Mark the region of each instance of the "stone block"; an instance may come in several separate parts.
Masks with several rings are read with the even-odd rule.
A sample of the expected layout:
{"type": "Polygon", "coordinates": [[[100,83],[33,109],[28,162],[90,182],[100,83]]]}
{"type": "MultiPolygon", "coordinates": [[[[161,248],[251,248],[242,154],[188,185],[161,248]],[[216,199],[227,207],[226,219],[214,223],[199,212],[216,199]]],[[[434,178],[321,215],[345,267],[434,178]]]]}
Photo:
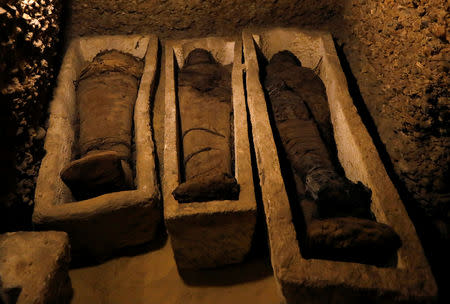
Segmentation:
{"type": "Polygon", "coordinates": [[[46,232],[13,232],[0,235],[0,263],[1,289],[14,291],[14,295],[10,295],[10,300],[17,297],[18,292],[17,304],[22,304],[37,303],[42,304],[61,303],[69,303],[72,295],[72,289],[68,271],[70,260],[70,248],[68,236],[63,232],[50,231],[46,232]]]}
{"type": "Polygon", "coordinates": [[[287,303],[426,303],[434,301],[438,290],[414,227],[394,186],[387,173],[370,136],[359,115],[349,94],[345,76],[341,68],[331,35],[324,32],[277,28],[269,30],[246,30],[243,34],[244,53],[246,68],[247,99],[251,121],[256,155],[269,238],[272,264],[279,289],[287,303]],[[396,266],[381,268],[372,265],[316,259],[304,259],[294,226],[290,205],[281,173],[278,156],[267,111],[267,106],[259,77],[258,55],[270,59],[275,53],[287,49],[296,55],[303,65],[316,70],[324,83],[326,88],[339,159],[347,177],[354,182],[360,181],[372,190],[372,209],[377,221],[391,226],[401,238],[402,245],[397,254],[398,260],[396,266]]]}

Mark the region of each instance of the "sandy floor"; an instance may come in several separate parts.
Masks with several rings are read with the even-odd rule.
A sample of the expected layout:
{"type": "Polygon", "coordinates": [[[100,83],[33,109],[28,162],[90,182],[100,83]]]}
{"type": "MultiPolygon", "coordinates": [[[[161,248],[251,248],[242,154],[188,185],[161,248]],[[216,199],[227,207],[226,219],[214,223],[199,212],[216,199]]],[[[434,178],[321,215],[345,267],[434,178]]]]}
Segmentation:
{"type": "Polygon", "coordinates": [[[70,270],[70,275],[74,291],[73,304],[100,303],[132,303],[136,304],[143,303],[173,304],[177,303],[192,304],[212,303],[217,304],[244,303],[277,304],[282,301],[278,295],[268,257],[253,258],[242,264],[230,266],[219,269],[190,272],[183,273],[183,278],[178,271],[173,256],[170,241],[166,241],[163,247],[133,256],[123,256],[106,262],[100,265],[70,270]]]}

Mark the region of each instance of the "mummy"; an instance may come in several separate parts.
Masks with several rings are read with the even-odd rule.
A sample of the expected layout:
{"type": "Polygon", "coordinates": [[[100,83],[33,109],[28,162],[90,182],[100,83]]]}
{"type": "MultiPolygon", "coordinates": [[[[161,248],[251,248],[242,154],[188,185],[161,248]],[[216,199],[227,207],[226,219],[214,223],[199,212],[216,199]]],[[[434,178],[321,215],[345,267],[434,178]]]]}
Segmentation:
{"type": "Polygon", "coordinates": [[[61,178],[69,187],[76,198],[83,199],[107,193],[129,189],[133,188],[133,174],[130,166],[131,156],[131,142],[134,106],[143,68],[143,62],[132,55],[113,50],[100,53],[82,71],[77,83],[76,96],[79,115],[79,135],[77,145],[79,156],[62,170],[61,178]]]}
{"type": "Polygon", "coordinates": [[[201,49],[195,49],[188,56],[182,68],[178,74],[178,97],[180,117],[184,176],[185,180],[173,192],[174,197],[180,202],[185,202],[236,199],[239,194],[239,187],[233,175],[232,168],[232,141],[231,126],[232,122],[231,85],[231,70],[216,62],[212,55],[208,51],[201,49]]]}
{"type": "Polygon", "coordinates": [[[354,183],[339,174],[329,152],[334,143],[325,87],[319,77],[310,69],[304,68],[295,56],[287,51],[282,51],[273,56],[266,68],[265,85],[269,98],[275,125],[275,131],[280,139],[283,152],[293,172],[298,196],[305,221],[307,252],[315,257],[334,258],[364,262],[376,263],[392,255],[400,247],[400,239],[390,226],[375,222],[370,210],[371,198],[371,191],[360,182],[354,183]]]}

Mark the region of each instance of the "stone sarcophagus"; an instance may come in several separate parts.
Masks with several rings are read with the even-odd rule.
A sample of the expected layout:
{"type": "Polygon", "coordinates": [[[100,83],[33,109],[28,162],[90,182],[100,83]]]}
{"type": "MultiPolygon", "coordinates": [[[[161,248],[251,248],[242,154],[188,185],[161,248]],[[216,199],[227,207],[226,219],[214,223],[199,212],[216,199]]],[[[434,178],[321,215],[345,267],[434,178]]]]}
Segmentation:
{"type": "Polygon", "coordinates": [[[243,34],[244,53],[246,70],[247,101],[251,120],[252,131],[270,245],[272,266],[280,291],[287,303],[380,303],[399,303],[432,302],[437,292],[436,285],[415,230],[395,188],[388,176],[370,136],[361,120],[349,94],[345,77],[338,58],[331,35],[323,32],[303,31],[295,29],[273,29],[271,30],[246,30],[243,34]],[[294,224],[295,211],[292,207],[299,202],[293,202],[288,193],[280,164],[280,160],[275,140],[266,96],[263,88],[261,72],[263,63],[277,53],[286,50],[294,54],[304,66],[314,70],[323,82],[326,92],[337,151],[337,156],[347,178],[354,182],[360,182],[371,189],[372,197],[371,211],[375,217],[377,222],[389,225],[401,239],[401,246],[397,251],[395,263],[382,267],[362,263],[305,257],[301,241],[302,235],[294,224]]]}
{"type": "Polygon", "coordinates": [[[164,196],[164,216],[178,268],[208,268],[228,264],[241,262],[250,249],[256,222],[256,208],[249,142],[242,62],[242,44],[240,40],[210,37],[210,38],[168,41],[166,45],[165,62],[165,97],[164,196]]]}
{"type": "MultiPolygon", "coordinates": [[[[49,125],[45,142],[46,154],[42,162],[37,182],[33,222],[38,229],[66,231],[69,235],[73,253],[83,255],[99,257],[109,254],[118,248],[147,242],[154,237],[156,228],[161,219],[160,198],[155,166],[154,149],[150,119],[150,103],[153,96],[158,59],[158,40],[156,36],[103,36],[78,38],[72,41],[64,57],[50,109],[49,125]],[[130,160],[122,161],[122,167],[126,167],[128,187],[83,197],[88,191],[83,192],[84,187],[90,185],[82,185],[79,198],[75,198],[76,185],[69,188],[70,184],[61,180],[67,175],[91,175],[95,178],[97,162],[110,165],[121,161],[118,153],[109,151],[105,152],[105,145],[122,147],[115,150],[126,150],[130,160]],[[134,85],[128,107],[123,111],[117,111],[111,115],[99,112],[109,110],[108,102],[117,108],[124,108],[119,101],[127,96],[120,96],[119,86],[108,87],[104,82],[112,79],[112,83],[116,83],[120,72],[132,74],[134,80],[130,83],[134,85]],[[108,54],[109,50],[122,56],[122,67],[115,67],[115,58],[104,58],[90,70],[86,68],[88,62],[94,62],[99,54],[108,54]],[[96,74],[112,78],[108,80],[97,78],[97,82],[81,83],[82,78],[96,74]],[[114,144],[116,131],[123,132],[129,142],[114,144]],[[140,62],[139,72],[127,70],[127,60],[140,62]],[[109,137],[93,139],[91,135],[107,131],[109,137]],[[81,138],[88,143],[80,158],[79,154],[81,138]],[[89,108],[99,100],[104,103],[96,108],[89,108]],[[95,68],[112,70],[104,75],[95,68]],[[81,89],[88,98],[81,101],[81,89]],[[93,154],[93,147],[97,147],[99,151],[93,154]],[[128,114],[126,118],[119,117],[124,113],[128,114]],[[116,120],[122,120],[118,124],[114,124],[116,120]],[[83,127],[89,125],[89,130],[83,127]]],[[[128,87],[127,82],[123,82],[121,87],[128,87]]],[[[106,179],[112,171],[106,171],[106,179]]]]}

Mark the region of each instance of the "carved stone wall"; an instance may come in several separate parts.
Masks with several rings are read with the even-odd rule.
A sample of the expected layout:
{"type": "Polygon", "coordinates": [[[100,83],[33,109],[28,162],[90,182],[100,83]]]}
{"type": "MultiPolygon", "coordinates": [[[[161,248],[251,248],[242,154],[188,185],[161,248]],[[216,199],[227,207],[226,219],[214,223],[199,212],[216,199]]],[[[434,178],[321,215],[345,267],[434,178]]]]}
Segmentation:
{"type": "Polygon", "coordinates": [[[217,35],[228,35],[232,33],[238,33],[244,26],[297,25],[316,26],[326,24],[341,14],[344,6],[343,1],[333,0],[257,0],[253,1],[235,0],[193,0],[189,1],[179,0],[135,0],[131,1],[119,0],[80,0],[71,2],[71,16],[68,33],[69,37],[99,34],[124,34],[145,32],[157,34],[161,38],[187,38],[192,36],[217,35]]]}

